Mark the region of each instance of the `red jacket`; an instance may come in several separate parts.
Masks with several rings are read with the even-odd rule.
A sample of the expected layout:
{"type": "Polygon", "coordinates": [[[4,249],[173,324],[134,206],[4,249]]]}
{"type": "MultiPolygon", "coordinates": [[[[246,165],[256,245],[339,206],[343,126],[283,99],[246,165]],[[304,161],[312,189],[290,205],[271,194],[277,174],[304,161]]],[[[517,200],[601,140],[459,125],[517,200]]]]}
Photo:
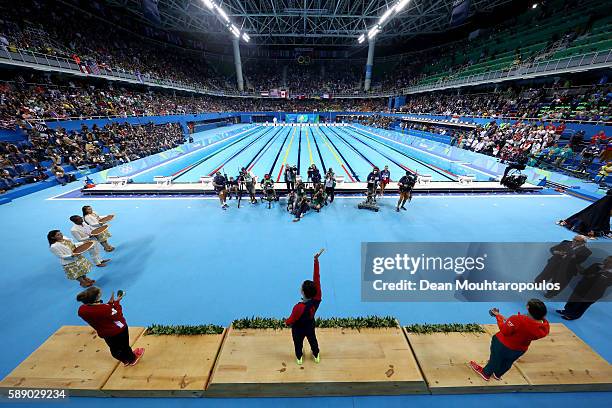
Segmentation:
{"type": "MultiPolygon", "coordinates": [[[[310,300],[313,305],[312,312],[311,310],[312,316],[307,316],[311,319],[314,319],[314,315],[321,301],[322,297],[321,287],[320,283],[319,264],[318,259],[315,259],[314,262],[313,281],[316,288],[316,295],[310,300]]],[[[290,326],[297,322],[302,316],[306,308],[306,302],[300,302],[295,305],[290,316],[286,321],[286,325],[290,326]]]]}
{"type": "Polygon", "coordinates": [[[115,300],[114,302],[106,304],[88,305],[81,305],[78,311],[78,315],[92,327],[95,329],[99,337],[104,338],[115,336],[123,331],[128,326],[122,312],[122,308],[119,301],[115,300]]]}
{"type": "Polygon", "coordinates": [[[526,351],[532,341],[542,338],[548,335],[550,329],[548,320],[537,321],[530,317],[519,313],[510,317],[505,322],[502,315],[496,316],[498,326],[500,331],[495,335],[500,342],[510,349],[517,351],[526,351]]]}

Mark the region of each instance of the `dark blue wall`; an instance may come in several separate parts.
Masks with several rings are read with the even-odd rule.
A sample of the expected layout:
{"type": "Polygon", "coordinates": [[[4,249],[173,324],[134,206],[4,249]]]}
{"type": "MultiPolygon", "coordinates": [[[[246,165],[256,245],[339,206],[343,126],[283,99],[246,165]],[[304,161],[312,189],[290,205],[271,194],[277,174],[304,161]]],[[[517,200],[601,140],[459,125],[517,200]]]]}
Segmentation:
{"type": "MultiPolygon", "coordinates": [[[[566,126],[565,135],[570,135],[578,131],[584,131],[587,139],[599,132],[599,131],[604,130],[607,135],[612,132],[612,127],[598,124],[582,124],[565,122],[566,126]]],[[[506,122],[515,123],[517,120],[513,120],[490,118],[477,118],[465,117],[461,116],[458,120],[465,122],[484,125],[494,120],[499,123],[508,123],[506,122]]],[[[446,115],[411,114],[383,114],[386,116],[393,116],[397,117],[406,116],[429,119],[440,120],[450,120],[454,117],[446,115]]],[[[561,123],[553,120],[552,123],[556,126],[561,123]]],[[[538,123],[549,124],[552,122],[540,122],[538,123]]]]}

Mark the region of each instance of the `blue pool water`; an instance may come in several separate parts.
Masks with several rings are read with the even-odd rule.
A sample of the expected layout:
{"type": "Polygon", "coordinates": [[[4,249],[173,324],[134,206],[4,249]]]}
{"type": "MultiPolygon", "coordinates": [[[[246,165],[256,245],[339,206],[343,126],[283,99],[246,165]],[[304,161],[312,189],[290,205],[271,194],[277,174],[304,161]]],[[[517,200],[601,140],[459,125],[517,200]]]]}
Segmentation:
{"type": "Polygon", "coordinates": [[[314,126],[294,127],[276,127],[252,126],[232,135],[212,145],[198,149],[166,164],[132,177],[135,182],[142,183],[152,182],[154,176],[173,176],[175,182],[198,182],[201,176],[209,176],[218,170],[230,176],[236,176],[241,167],[246,167],[261,179],[266,174],[271,174],[274,179],[282,181],[282,172],[286,165],[295,165],[304,180],[307,176],[307,169],[313,163],[320,169],[333,168],[336,174],[344,176],[346,181],[365,181],[373,166],[383,167],[388,166],[393,180],[399,179],[408,169],[421,174],[431,174],[434,181],[455,181],[460,174],[474,174],[477,180],[489,180],[489,175],[480,173],[439,156],[410,145],[411,140],[407,137],[402,141],[391,141],[367,129],[349,126],[343,127],[314,126]]]}

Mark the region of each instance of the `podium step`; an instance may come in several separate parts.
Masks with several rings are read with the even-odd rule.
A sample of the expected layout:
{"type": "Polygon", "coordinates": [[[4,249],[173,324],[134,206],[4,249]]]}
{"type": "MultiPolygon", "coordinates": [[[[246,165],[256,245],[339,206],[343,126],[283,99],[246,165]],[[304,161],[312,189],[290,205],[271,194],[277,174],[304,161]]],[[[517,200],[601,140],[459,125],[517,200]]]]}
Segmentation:
{"type": "Polygon", "coordinates": [[[224,336],[223,334],[187,335],[150,335],[142,334],[133,347],[144,347],[146,351],[144,356],[136,366],[126,367],[119,365],[102,388],[103,392],[114,397],[136,396],[141,397],[199,397],[203,395],[224,336]]]}
{"type": "Polygon", "coordinates": [[[588,346],[563,324],[553,322],[549,336],[533,342],[525,355],[515,362],[511,370],[499,381],[492,379],[487,383],[468,366],[469,361],[473,360],[483,365],[488,361],[491,338],[498,330],[496,325],[481,325],[486,333],[442,333],[420,334],[406,333],[432,394],[456,394],[510,392],[564,392],[587,391],[612,391],[612,366],[588,346]]]}
{"type": "Polygon", "coordinates": [[[308,342],[304,341],[304,363],[300,367],[295,361],[291,330],[255,329],[237,330],[230,328],[223,345],[207,391],[206,396],[224,397],[253,396],[387,395],[398,394],[427,393],[425,382],[400,328],[366,329],[317,329],[317,336],[321,352],[321,361],[318,365],[313,361],[308,342]]]}
{"type": "MultiPolygon", "coordinates": [[[[17,388],[36,389],[66,389],[70,396],[106,396],[101,389],[113,372],[121,364],[110,355],[109,348],[103,339],[99,338],[94,330],[88,326],[63,326],[52,335],[37,349],[6,377],[0,383],[0,389],[13,389],[17,388]]],[[[129,327],[130,345],[134,343],[145,329],[141,327],[129,327]]]]}
{"type": "MultiPolygon", "coordinates": [[[[550,335],[532,343],[527,353],[522,356],[515,364],[521,373],[529,383],[531,391],[544,392],[601,391],[612,391],[612,366],[563,324],[550,324],[550,335]]],[[[498,332],[496,325],[484,325],[485,329],[492,335],[498,332]]]]}

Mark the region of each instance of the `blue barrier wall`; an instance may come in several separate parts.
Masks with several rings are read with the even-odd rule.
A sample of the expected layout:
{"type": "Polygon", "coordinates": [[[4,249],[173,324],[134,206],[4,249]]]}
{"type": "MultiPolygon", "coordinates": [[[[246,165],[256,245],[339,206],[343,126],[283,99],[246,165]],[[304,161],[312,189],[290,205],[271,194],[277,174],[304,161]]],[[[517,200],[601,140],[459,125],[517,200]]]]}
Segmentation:
{"type": "MultiPolygon", "coordinates": [[[[565,122],[566,128],[564,135],[568,136],[576,132],[581,131],[585,131],[585,139],[591,139],[589,138],[602,130],[608,135],[612,132],[612,126],[606,126],[603,124],[582,124],[565,122]]],[[[462,116],[457,119],[463,122],[473,123],[479,125],[485,125],[495,120],[498,123],[516,123],[516,120],[489,118],[475,118],[462,116]]],[[[435,120],[450,120],[454,117],[447,115],[413,114],[384,114],[384,116],[403,117],[409,116],[411,117],[435,120]]],[[[561,123],[557,121],[550,121],[546,122],[536,122],[539,124],[549,124],[551,123],[556,126],[561,123]]]]}
{"type": "Polygon", "coordinates": [[[14,130],[10,130],[0,129],[0,141],[5,142],[17,142],[25,140],[27,137],[26,133],[21,129],[18,128],[14,130]]]}
{"type": "Polygon", "coordinates": [[[101,127],[109,123],[128,123],[136,125],[140,125],[150,123],[158,124],[173,123],[179,122],[186,130],[186,122],[233,118],[239,114],[233,113],[206,113],[204,114],[173,115],[157,116],[129,117],[96,119],[70,120],[63,120],[51,122],[47,122],[47,127],[54,128],[61,127],[67,130],[79,130],[83,124],[91,128],[94,124],[101,127]]]}

